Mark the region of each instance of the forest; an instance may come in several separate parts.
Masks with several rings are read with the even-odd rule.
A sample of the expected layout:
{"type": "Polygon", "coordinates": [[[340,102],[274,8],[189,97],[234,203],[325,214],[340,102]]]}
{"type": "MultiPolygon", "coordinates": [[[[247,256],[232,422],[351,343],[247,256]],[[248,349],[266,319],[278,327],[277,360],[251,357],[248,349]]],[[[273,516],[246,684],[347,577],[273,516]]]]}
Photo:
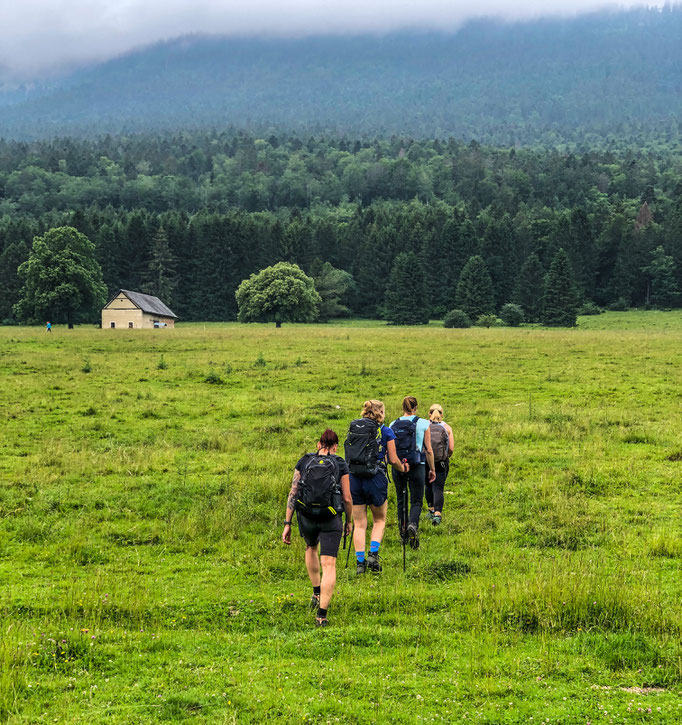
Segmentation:
{"type": "Polygon", "coordinates": [[[22,87],[3,86],[0,64],[0,135],[28,140],[64,135],[173,131],[179,128],[225,128],[231,124],[267,139],[273,129],[293,131],[302,135],[386,137],[403,133],[419,138],[452,137],[500,146],[571,143],[594,145],[604,138],[627,138],[641,147],[642,135],[658,134],[670,141],[678,135],[682,106],[682,6],[668,6],[582,14],[572,18],[543,18],[511,23],[488,19],[468,22],[456,32],[404,32],[381,35],[340,35],[294,38],[187,36],[166,41],[51,80],[32,79],[22,87]]]}
{"type": "MultiPolygon", "coordinates": [[[[396,257],[401,252],[413,253],[430,317],[440,318],[453,307],[460,273],[469,258],[480,254],[492,279],[496,309],[533,291],[559,249],[566,250],[582,302],[615,308],[678,303],[676,296],[652,300],[652,278],[656,264],[664,264],[676,290],[682,289],[682,158],[677,148],[652,144],[650,150],[619,148],[569,153],[546,149],[498,148],[450,140],[307,138],[284,134],[258,138],[242,132],[205,132],[107,137],[92,141],[68,139],[34,142],[0,141],[0,321],[17,322],[12,308],[20,296],[19,265],[28,258],[33,238],[54,226],[73,225],[94,243],[109,294],[121,288],[159,294],[183,320],[236,320],[235,289],[245,277],[278,261],[292,261],[314,276],[325,262],[353,276],[344,302],[351,314],[367,317],[382,316],[385,290],[396,257]],[[531,272],[529,262],[539,259],[542,269],[531,272]]],[[[96,321],[96,310],[85,319],[96,321]]]]}

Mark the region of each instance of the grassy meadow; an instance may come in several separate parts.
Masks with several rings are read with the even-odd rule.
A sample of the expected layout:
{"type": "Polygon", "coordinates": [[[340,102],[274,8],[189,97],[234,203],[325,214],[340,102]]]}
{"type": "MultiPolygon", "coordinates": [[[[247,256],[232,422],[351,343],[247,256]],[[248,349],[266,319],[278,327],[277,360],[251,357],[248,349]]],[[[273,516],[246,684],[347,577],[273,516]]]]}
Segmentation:
{"type": "Polygon", "coordinates": [[[173,330],[131,330],[0,328],[0,721],[10,723],[369,723],[467,722],[480,723],[682,723],[682,312],[647,312],[584,317],[574,330],[391,328],[379,324],[289,325],[185,324],[173,330]],[[381,575],[357,578],[342,554],[328,630],[318,630],[307,607],[310,593],[298,531],[289,549],[280,542],[281,524],[294,463],[329,425],[342,437],[366,398],[381,398],[393,419],[405,394],[415,394],[423,412],[439,401],[456,433],[442,527],[422,523],[422,545],[403,570],[392,491],[381,575]]]}

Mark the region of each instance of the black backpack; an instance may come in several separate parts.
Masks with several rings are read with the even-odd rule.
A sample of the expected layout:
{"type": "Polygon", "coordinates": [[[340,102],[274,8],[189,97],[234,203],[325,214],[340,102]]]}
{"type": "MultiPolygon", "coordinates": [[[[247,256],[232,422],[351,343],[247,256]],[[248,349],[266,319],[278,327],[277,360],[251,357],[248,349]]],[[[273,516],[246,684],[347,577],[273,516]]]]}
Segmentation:
{"type": "Polygon", "coordinates": [[[357,477],[363,477],[370,478],[377,474],[381,467],[382,457],[380,453],[381,439],[381,425],[370,418],[361,418],[352,421],[344,444],[345,452],[345,459],[348,464],[350,473],[357,477]]]}
{"type": "Polygon", "coordinates": [[[310,518],[321,520],[328,520],[342,512],[342,500],[340,488],[340,472],[338,463],[333,455],[318,454],[308,454],[308,460],[302,467],[295,507],[297,511],[310,518]]]}
{"type": "Polygon", "coordinates": [[[431,443],[435,462],[438,463],[443,462],[448,460],[449,442],[449,436],[445,427],[441,423],[430,423],[431,443]]]}
{"type": "Polygon", "coordinates": [[[410,419],[400,418],[393,422],[391,428],[395,434],[396,438],[396,450],[398,457],[401,461],[406,460],[411,465],[415,465],[421,463],[421,454],[416,447],[417,423],[419,417],[415,415],[410,419]]]}

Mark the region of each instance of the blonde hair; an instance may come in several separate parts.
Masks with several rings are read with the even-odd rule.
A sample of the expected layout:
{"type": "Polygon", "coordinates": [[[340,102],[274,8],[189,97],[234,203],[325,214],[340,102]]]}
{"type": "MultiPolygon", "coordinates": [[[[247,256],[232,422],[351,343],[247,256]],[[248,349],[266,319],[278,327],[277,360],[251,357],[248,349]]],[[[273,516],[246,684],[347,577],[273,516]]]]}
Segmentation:
{"type": "Polygon", "coordinates": [[[435,403],[430,406],[429,411],[429,417],[430,421],[438,423],[443,421],[443,407],[439,404],[435,403]]]}
{"type": "Polygon", "coordinates": [[[379,400],[368,400],[364,402],[361,417],[372,419],[381,424],[385,419],[385,407],[383,402],[379,400]]]}
{"type": "Polygon", "coordinates": [[[402,408],[405,413],[411,414],[417,409],[418,405],[417,399],[413,396],[406,396],[402,402],[402,408]]]}

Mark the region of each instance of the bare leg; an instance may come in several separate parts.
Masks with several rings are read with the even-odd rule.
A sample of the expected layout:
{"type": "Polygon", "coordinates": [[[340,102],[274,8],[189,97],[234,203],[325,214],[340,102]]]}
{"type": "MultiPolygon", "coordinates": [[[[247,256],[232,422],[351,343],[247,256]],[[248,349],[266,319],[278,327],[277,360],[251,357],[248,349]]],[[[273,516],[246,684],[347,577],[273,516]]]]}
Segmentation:
{"type": "MultiPolygon", "coordinates": [[[[376,507],[370,504],[373,520],[373,525],[371,535],[371,541],[376,541],[380,543],[383,539],[385,528],[388,503],[387,501],[379,507],[376,507]]],[[[365,528],[366,526],[366,520],[365,522],[365,528]]],[[[356,524],[356,530],[357,528],[357,522],[356,524]]]]}
{"type": "Polygon", "coordinates": [[[366,505],[354,505],[353,508],[354,533],[353,538],[354,547],[356,552],[360,551],[364,552],[366,543],[367,516],[366,505]]]}
{"type": "Polygon", "coordinates": [[[307,546],[305,554],[305,561],[309,576],[312,586],[320,586],[320,564],[317,550],[317,546],[313,547],[307,546]]]}
{"type": "Polygon", "coordinates": [[[336,557],[328,556],[321,556],[322,576],[321,585],[320,608],[327,609],[329,605],[335,588],[336,580],[336,557]]]}

